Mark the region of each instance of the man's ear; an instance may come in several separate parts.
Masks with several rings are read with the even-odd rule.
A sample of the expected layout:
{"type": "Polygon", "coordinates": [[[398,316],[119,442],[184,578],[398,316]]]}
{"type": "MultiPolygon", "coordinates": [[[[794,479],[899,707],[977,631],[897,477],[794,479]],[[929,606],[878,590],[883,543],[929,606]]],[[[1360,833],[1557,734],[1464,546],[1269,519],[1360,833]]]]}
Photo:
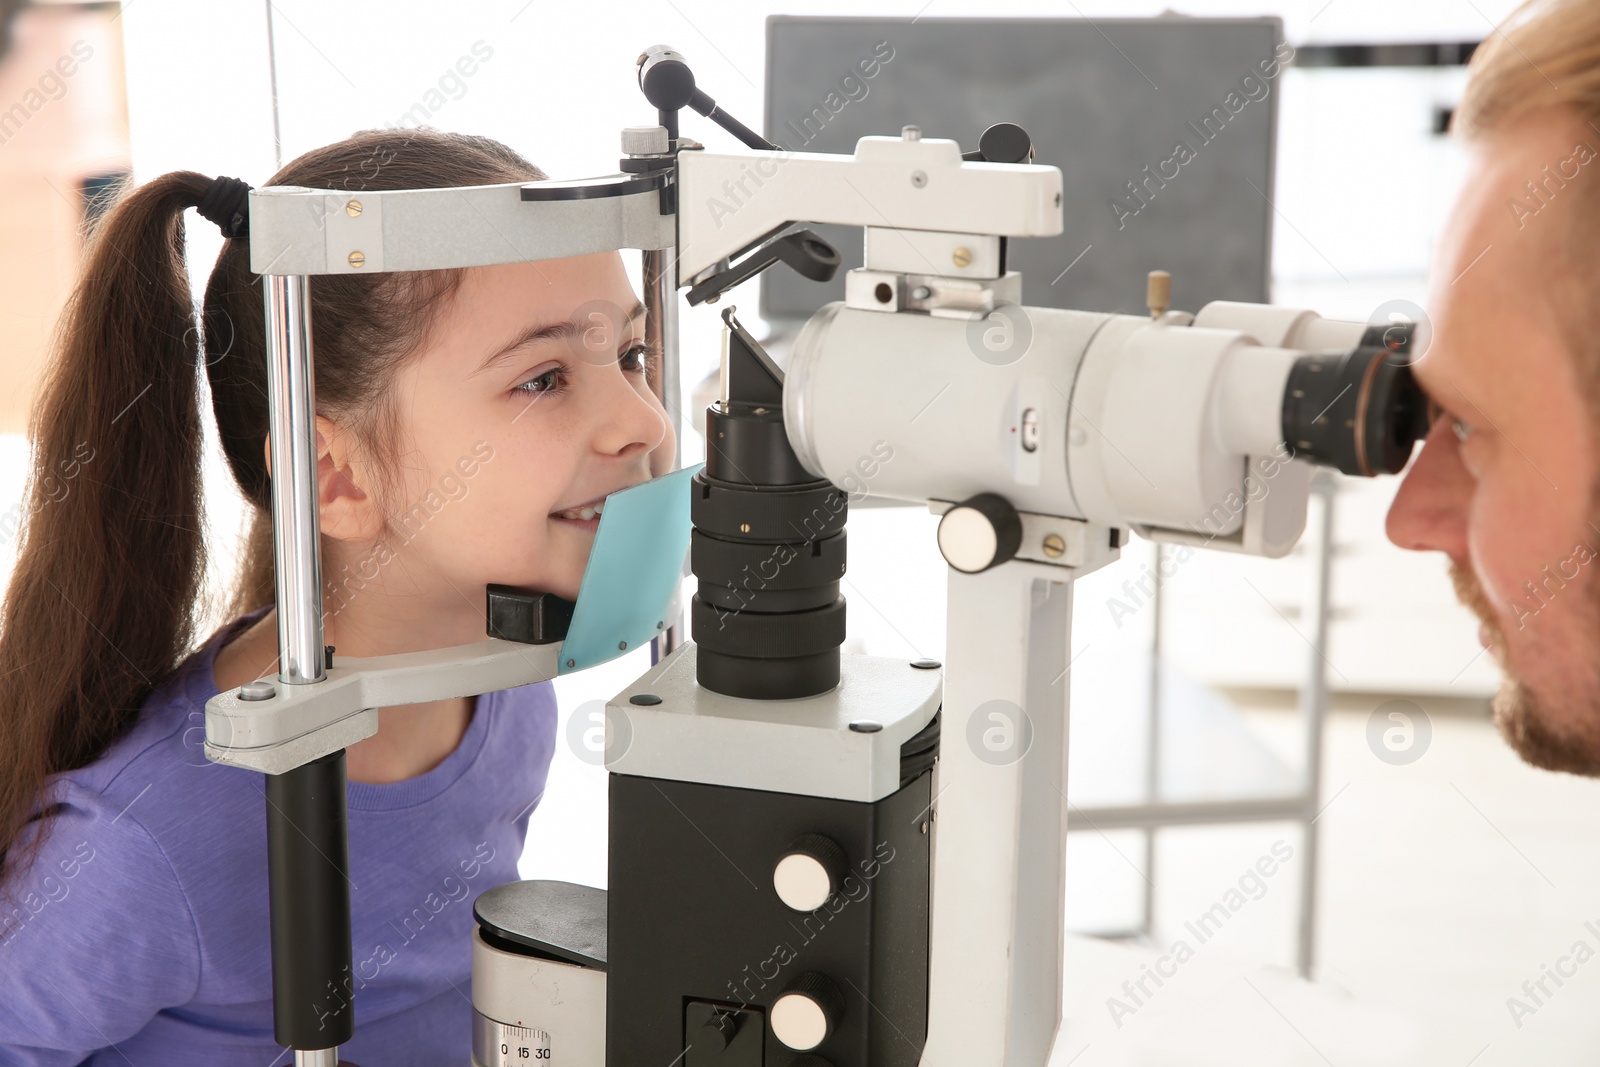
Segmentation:
{"type": "MultiPolygon", "coordinates": [[[[315,417],[317,458],[318,512],[320,532],[343,541],[369,543],[377,540],[387,525],[372,489],[373,483],[370,469],[361,459],[351,432],[319,414],[315,417]]],[[[271,472],[271,433],[264,441],[265,460],[269,476],[271,472]]]]}

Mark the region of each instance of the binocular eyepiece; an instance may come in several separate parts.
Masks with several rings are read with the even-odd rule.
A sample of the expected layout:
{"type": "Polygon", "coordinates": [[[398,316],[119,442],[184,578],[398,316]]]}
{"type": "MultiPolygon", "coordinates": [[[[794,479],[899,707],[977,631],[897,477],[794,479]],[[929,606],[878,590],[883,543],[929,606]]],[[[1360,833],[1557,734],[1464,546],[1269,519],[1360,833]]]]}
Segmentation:
{"type": "Polygon", "coordinates": [[[1285,385],[1282,418],[1283,440],[1293,448],[1297,457],[1353,475],[1397,474],[1406,466],[1416,441],[1428,432],[1428,400],[1412,370],[1416,329],[1413,323],[1371,326],[1355,348],[1343,352],[1308,353],[1296,359],[1285,385]]]}

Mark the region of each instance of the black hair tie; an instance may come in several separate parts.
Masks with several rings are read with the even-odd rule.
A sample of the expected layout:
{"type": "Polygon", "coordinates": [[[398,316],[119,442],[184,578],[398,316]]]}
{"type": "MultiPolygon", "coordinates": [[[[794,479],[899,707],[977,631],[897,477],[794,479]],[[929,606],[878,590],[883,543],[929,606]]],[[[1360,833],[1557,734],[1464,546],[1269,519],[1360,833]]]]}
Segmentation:
{"type": "Polygon", "coordinates": [[[248,237],[248,194],[252,187],[241,179],[219,176],[215,177],[195,209],[201,216],[218,225],[225,238],[234,239],[248,237]]]}

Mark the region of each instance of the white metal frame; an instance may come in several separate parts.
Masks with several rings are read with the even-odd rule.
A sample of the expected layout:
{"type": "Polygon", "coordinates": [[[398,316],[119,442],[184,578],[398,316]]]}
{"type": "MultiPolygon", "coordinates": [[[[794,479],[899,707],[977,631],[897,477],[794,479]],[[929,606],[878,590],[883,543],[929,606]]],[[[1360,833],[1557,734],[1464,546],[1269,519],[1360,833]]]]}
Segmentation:
{"type": "Polygon", "coordinates": [[[1148,799],[1142,803],[1073,809],[1080,822],[1069,825],[1069,830],[1143,829],[1144,833],[1144,901],[1138,934],[1148,936],[1153,928],[1155,836],[1161,827],[1261,822],[1285,820],[1300,824],[1303,836],[1303,860],[1296,934],[1296,968],[1302,977],[1310,978],[1315,962],[1318,870],[1320,855],[1317,819],[1321,812],[1323,732],[1329,698],[1326,665],[1334,508],[1337,483],[1331,475],[1319,471],[1311,480],[1311,494],[1319,509],[1309,526],[1316,531],[1310,551],[1312,565],[1303,617],[1314,621],[1304,682],[1298,696],[1304,728],[1305,773],[1301,790],[1286,795],[1172,802],[1159,801],[1160,699],[1159,674],[1162,616],[1159,568],[1152,602],[1155,629],[1151,644],[1151,675],[1148,717],[1145,794],[1148,799]]]}

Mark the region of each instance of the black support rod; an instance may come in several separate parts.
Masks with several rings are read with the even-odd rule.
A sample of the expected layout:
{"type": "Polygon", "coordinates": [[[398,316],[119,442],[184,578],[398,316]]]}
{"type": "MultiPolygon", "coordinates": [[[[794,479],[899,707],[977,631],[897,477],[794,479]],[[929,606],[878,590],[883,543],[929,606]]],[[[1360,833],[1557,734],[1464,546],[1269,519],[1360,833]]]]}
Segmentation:
{"type": "Polygon", "coordinates": [[[345,751],[340,750],[291,770],[265,778],[271,945],[275,1040],[294,1050],[328,1050],[344,1044],[353,1036],[352,953],[345,751]]]}

